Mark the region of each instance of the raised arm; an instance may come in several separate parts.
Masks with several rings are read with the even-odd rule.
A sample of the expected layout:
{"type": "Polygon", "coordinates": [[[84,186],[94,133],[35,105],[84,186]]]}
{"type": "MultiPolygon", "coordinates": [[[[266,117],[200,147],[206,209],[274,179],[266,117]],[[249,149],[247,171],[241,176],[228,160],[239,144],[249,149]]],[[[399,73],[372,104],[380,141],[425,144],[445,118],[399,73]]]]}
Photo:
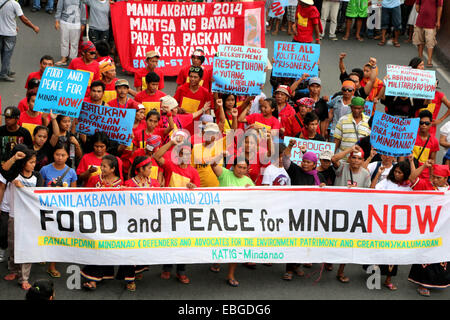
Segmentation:
{"type": "Polygon", "coordinates": [[[360,146],[356,145],[353,145],[353,146],[342,151],[334,155],[331,160],[335,168],[339,168],[340,164],[340,160],[344,158],[349,154],[352,152],[358,152],[361,150],[360,146]]]}

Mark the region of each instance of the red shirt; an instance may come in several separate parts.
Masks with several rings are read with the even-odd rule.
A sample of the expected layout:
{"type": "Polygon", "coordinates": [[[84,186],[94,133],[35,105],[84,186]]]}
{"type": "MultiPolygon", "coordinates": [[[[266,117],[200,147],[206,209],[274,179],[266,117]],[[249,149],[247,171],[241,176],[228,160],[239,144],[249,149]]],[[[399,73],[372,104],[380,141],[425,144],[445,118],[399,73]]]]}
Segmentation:
{"type": "Polygon", "coordinates": [[[153,179],[149,179],[148,184],[148,186],[142,186],[138,185],[137,181],[133,178],[126,181],[125,182],[124,186],[127,187],[160,187],[159,183],[157,180],[153,179]]]}
{"type": "Polygon", "coordinates": [[[156,91],[153,95],[149,95],[146,90],[140,92],[134,97],[135,101],[144,105],[146,109],[145,111],[146,115],[151,109],[156,109],[159,113],[160,111],[160,99],[166,95],[165,93],[159,90],[156,91]]]}
{"type": "Polygon", "coordinates": [[[250,124],[248,125],[258,122],[271,127],[271,129],[279,129],[281,128],[280,123],[277,118],[276,118],[272,116],[268,119],[264,117],[261,113],[256,113],[246,116],[247,123],[250,124]]]}
{"type": "MultiPolygon", "coordinates": [[[[247,176],[251,178],[255,185],[261,185],[264,174],[265,169],[270,163],[269,159],[267,159],[267,150],[262,148],[261,147],[256,155],[256,159],[249,159],[250,164],[248,170],[247,176]],[[261,159],[266,159],[266,164],[261,164],[261,159]]],[[[225,168],[229,169],[233,166],[235,156],[245,152],[241,149],[236,152],[234,157],[231,157],[230,162],[229,160],[225,168]]]]}
{"type": "Polygon", "coordinates": [[[163,140],[164,136],[164,128],[163,128],[158,127],[154,129],[153,133],[147,134],[146,129],[146,128],[136,133],[134,138],[132,142],[137,148],[145,148],[146,146],[146,142],[149,137],[153,135],[157,135],[161,136],[161,140],[163,140]]]}
{"type": "Polygon", "coordinates": [[[21,112],[20,117],[18,123],[21,127],[22,125],[22,124],[26,123],[38,125],[42,125],[42,114],[38,112],[38,114],[36,117],[32,117],[26,112],[21,112]]]}
{"type": "MultiPolygon", "coordinates": [[[[174,131],[185,129],[190,132],[191,137],[194,133],[194,122],[193,115],[188,113],[189,114],[178,114],[175,116],[173,116],[174,126],[175,124],[174,131]]],[[[166,128],[169,126],[168,121],[168,117],[165,115],[161,115],[161,118],[158,127],[162,128],[166,128]]],[[[169,139],[169,136],[166,136],[163,140],[163,144],[167,143],[169,139]]]]}
{"type": "MultiPolygon", "coordinates": [[[[199,85],[205,88],[209,91],[211,90],[212,66],[200,66],[202,67],[204,72],[202,78],[199,85]]],[[[189,70],[192,66],[186,66],[181,69],[176,81],[177,84],[181,86],[182,85],[186,83],[189,83],[189,70]]]]}
{"type": "Polygon", "coordinates": [[[102,175],[97,175],[90,177],[88,181],[85,186],[85,187],[92,188],[108,188],[121,187],[123,184],[122,180],[119,178],[112,183],[110,184],[103,180],[101,176],[102,175]]]}
{"type": "MultiPolygon", "coordinates": [[[[101,170],[100,168],[102,160],[102,159],[97,157],[93,152],[84,155],[81,160],[78,166],[76,171],[77,175],[79,175],[85,172],[89,169],[90,166],[95,166],[97,167],[97,171],[91,174],[90,177],[91,178],[94,176],[101,174],[101,170]]],[[[120,179],[122,179],[123,181],[122,168],[122,160],[120,160],[117,156],[118,163],[120,174],[120,179]]],[[[106,156],[109,153],[105,153],[106,156]]]]}
{"type": "Polygon", "coordinates": [[[105,90],[102,99],[106,104],[107,102],[117,98],[117,93],[115,89],[115,84],[118,79],[119,78],[115,78],[109,83],[105,83],[102,79],[102,81],[105,85],[105,90]]]}
{"type": "Polygon", "coordinates": [[[164,157],[165,161],[163,166],[165,179],[165,187],[185,187],[187,183],[191,182],[198,187],[200,187],[200,178],[198,173],[195,168],[190,165],[186,168],[183,169],[177,165],[172,162],[169,157],[164,157]]]}
{"type": "Polygon", "coordinates": [[[21,100],[20,101],[18,105],[19,111],[20,109],[21,114],[27,111],[29,108],[27,100],[27,98],[26,97],[21,100]]]}
{"type": "MultiPolygon", "coordinates": [[[[425,147],[425,144],[427,140],[423,140],[418,133],[416,140],[413,150],[414,157],[417,159],[420,153],[422,152],[420,159],[418,159],[420,165],[423,165],[429,158],[430,160],[430,154],[433,152],[438,152],[440,149],[439,142],[434,136],[430,136],[430,138],[428,142],[425,147]],[[424,149],[423,153],[422,149],[424,149]]],[[[425,168],[420,177],[424,179],[428,179],[430,175],[429,169],[425,168]]]]}
{"type": "Polygon", "coordinates": [[[281,124],[284,118],[285,119],[286,119],[292,116],[296,113],[294,108],[287,103],[285,107],[280,111],[279,111],[278,115],[278,119],[281,124]]]}
{"type": "Polygon", "coordinates": [[[415,25],[421,28],[434,29],[436,28],[437,16],[437,7],[443,7],[443,0],[417,0],[416,5],[420,5],[420,7],[415,25]]]}
{"type": "Polygon", "coordinates": [[[319,31],[322,32],[322,28],[320,20],[320,14],[316,7],[312,5],[307,7],[302,7],[301,5],[297,5],[297,10],[295,14],[296,21],[297,33],[294,37],[295,41],[303,43],[313,43],[313,35],[314,25],[319,25],[319,31]]]}
{"type": "MultiPolygon", "coordinates": [[[[163,172],[163,170],[152,156],[151,158],[152,164],[152,168],[150,178],[153,179],[157,180],[159,172],[163,172]]],[[[136,157],[141,156],[146,156],[146,151],[143,149],[141,148],[134,151],[130,158],[130,162],[133,163],[136,157]]]]}
{"type": "Polygon", "coordinates": [[[140,104],[134,100],[135,99],[127,98],[127,99],[126,103],[122,105],[123,104],[120,104],[117,98],[116,99],[110,100],[107,104],[112,107],[121,108],[138,108],[136,107],[140,104]]]}
{"type": "MultiPolygon", "coordinates": [[[[282,122],[281,126],[285,129],[284,136],[295,137],[301,132],[302,132],[304,137],[307,137],[308,135],[307,129],[303,122],[303,120],[298,113],[294,115],[286,119],[286,117],[282,122]]],[[[318,126],[317,129],[317,133],[321,134],[320,133],[320,126],[318,126]]]]}
{"type": "MultiPolygon", "coordinates": [[[[438,117],[442,102],[442,100],[445,95],[443,92],[437,91],[436,90],[435,95],[435,96],[431,103],[425,108],[420,109],[416,111],[416,117],[418,117],[419,113],[423,110],[429,110],[432,114],[433,121],[434,119],[435,121],[438,117]]],[[[434,138],[436,135],[436,126],[434,125],[430,127],[430,133],[434,138]]]]}
{"type": "MultiPolygon", "coordinates": [[[[85,63],[81,57],[80,57],[73,59],[70,63],[68,69],[83,71],[89,72],[90,73],[90,77],[88,85],[88,89],[92,81],[99,80],[100,80],[100,78],[99,63],[95,60],[93,60],[89,65],[85,64],[85,63]]],[[[89,89],[85,92],[88,93],[89,89]]]]}
{"type": "Polygon", "coordinates": [[[204,107],[205,103],[210,100],[212,106],[214,106],[212,96],[208,90],[200,86],[196,92],[192,92],[189,87],[189,83],[186,83],[177,88],[174,97],[177,101],[180,107],[184,109],[188,113],[193,113],[204,107]]]}
{"type": "MultiPolygon", "coordinates": [[[[145,78],[145,77],[150,71],[146,68],[140,68],[134,75],[134,87],[136,88],[141,87],[143,92],[147,88],[147,84],[145,78]]],[[[155,69],[154,71],[160,78],[159,84],[158,86],[158,90],[160,90],[164,89],[164,75],[160,69],[155,69]]]]}
{"type": "Polygon", "coordinates": [[[28,84],[29,80],[33,79],[34,78],[40,80],[41,80],[43,72],[42,72],[39,70],[40,71],[32,72],[29,74],[25,83],[25,88],[28,89],[28,84]]]}

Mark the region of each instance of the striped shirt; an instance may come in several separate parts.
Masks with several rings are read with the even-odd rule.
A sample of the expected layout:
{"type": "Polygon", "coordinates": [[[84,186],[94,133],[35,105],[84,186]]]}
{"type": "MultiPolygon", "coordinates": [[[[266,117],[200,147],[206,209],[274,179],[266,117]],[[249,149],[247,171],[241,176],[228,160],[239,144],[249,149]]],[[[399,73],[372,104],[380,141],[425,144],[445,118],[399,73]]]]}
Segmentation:
{"type": "Polygon", "coordinates": [[[362,113],[362,119],[358,124],[353,118],[352,112],[351,113],[340,118],[334,132],[334,138],[341,140],[340,146],[336,153],[347,149],[351,147],[360,139],[366,136],[370,136],[371,130],[368,123],[369,117],[362,113]]]}

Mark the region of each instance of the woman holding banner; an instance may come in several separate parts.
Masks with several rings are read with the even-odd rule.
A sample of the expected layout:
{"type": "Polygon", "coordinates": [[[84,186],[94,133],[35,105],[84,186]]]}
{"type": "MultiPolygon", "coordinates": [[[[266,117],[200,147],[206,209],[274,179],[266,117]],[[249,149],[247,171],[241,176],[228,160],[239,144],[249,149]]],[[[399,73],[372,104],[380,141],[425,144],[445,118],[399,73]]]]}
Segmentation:
{"type": "MultiPolygon", "coordinates": [[[[120,177],[120,171],[118,159],[112,155],[106,155],[102,157],[101,164],[101,174],[91,177],[85,187],[96,188],[117,188],[123,185],[122,179],[120,177]]],[[[83,284],[83,288],[90,290],[95,290],[97,287],[97,283],[103,280],[110,279],[114,279],[114,266],[96,265],[87,265],[81,270],[80,274],[88,280],[83,284]]]]}

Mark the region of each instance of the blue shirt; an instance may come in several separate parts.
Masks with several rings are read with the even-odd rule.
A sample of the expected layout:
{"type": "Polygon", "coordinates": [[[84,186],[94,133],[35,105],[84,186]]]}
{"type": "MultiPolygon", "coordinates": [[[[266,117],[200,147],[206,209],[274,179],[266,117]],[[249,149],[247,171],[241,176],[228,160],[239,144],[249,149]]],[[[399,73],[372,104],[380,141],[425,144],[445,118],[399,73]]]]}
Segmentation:
{"type": "Polygon", "coordinates": [[[387,8],[393,8],[397,7],[401,5],[400,0],[383,0],[382,5],[382,7],[387,8]]]}
{"type": "MultiPolygon", "coordinates": [[[[51,186],[51,182],[56,183],[59,177],[61,177],[64,173],[69,167],[67,165],[61,170],[56,170],[52,162],[51,164],[44,166],[40,171],[41,174],[44,180],[45,187],[46,186],[51,186]]],[[[62,187],[70,187],[71,183],[77,181],[77,177],[76,173],[74,169],[70,168],[70,169],[64,177],[62,187]]]]}

